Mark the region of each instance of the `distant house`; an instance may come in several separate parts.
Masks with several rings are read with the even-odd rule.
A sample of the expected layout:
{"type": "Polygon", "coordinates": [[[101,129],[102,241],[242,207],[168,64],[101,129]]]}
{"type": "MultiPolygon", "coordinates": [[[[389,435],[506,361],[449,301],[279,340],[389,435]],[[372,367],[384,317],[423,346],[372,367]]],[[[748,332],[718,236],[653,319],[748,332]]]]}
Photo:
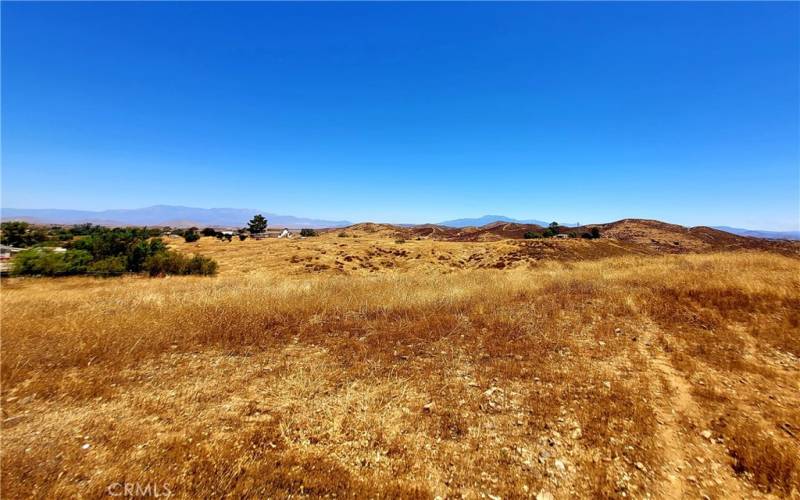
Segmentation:
{"type": "Polygon", "coordinates": [[[566,239],[570,238],[569,234],[563,233],[553,236],[556,238],[566,239]]]}
{"type": "Polygon", "coordinates": [[[15,254],[25,249],[10,246],[6,245],[0,245],[0,260],[8,260],[15,254]]]}
{"type": "Polygon", "coordinates": [[[292,236],[288,228],[284,228],[280,234],[279,234],[278,238],[285,238],[283,237],[290,238],[292,236]]]}

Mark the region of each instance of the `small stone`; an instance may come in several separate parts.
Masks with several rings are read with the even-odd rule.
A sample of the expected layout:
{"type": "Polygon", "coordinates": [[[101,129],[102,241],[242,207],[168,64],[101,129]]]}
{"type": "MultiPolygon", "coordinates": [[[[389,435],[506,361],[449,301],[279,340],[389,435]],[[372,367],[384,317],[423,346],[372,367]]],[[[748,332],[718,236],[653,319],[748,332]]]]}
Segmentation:
{"type": "Polygon", "coordinates": [[[546,450],[541,450],[539,454],[538,459],[540,463],[545,463],[548,458],[550,457],[550,453],[546,450]]]}
{"type": "Polygon", "coordinates": [[[611,388],[611,384],[610,381],[604,381],[603,383],[604,387],[608,388],[609,389],[611,388]]]}
{"type": "Polygon", "coordinates": [[[598,342],[601,347],[603,347],[607,344],[603,341],[600,341],[598,342]]]}
{"type": "Polygon", "coordinates": [[[706,429],[707,430],[704,430],[700,433],[703,438],[707,439],[711,439],[712,437],[712,433],[711,431],[706,429]]]}
{"type": "Polygon", "coordinates": [[[621,333],[621,329],[619,328],[615,328],[614,332],[615,334],[619,334],[621,333]]]}
{"type": "Polygon", "coordinates": [[[435,404],[434,402],[430,402],[426,404],[422,407],[422,408],[424,412],[429,413],[432,411],[435,406],[435,404]]]}
{"type": "Polygon", "coordinates": [[[84,443],[86,444],[83,444],[81,448],[85,450],[87,450],[92,446],[88,443],[84,443]]]}
{"type": "Polygon", "coordinates": [[[482,394],[489,399],[495,392],[499,392],[501,393],[503,392],[501,388],[495,387],[491,387],[482,394]]]}
{"type": "Polygon", "coordinates": [[[645,471],[646,470],[644,464],[640,462],[635,462],[635,467],[641,471],[645,471]]]}
{"type": "Polygon", "coordinates": [[[537,494],[536,496],[536,500],[554,500],[554,496],[548,491],[544,490],[540,490],[537,494]]]}
{"type": "Polygon", "coordinates": [[[562,473],[566,472],[566,467],[563,461],[559,459],[556,459],[554,463],[555,466],[557,470],[561,473],[562,473]]]}
{"type": "Polygon", "coordinates": [[[576,428],[572,433],[571,435],[572,439],[576,440],[581,438],[582,436],[582,431],[580,428],[576,428]]]}

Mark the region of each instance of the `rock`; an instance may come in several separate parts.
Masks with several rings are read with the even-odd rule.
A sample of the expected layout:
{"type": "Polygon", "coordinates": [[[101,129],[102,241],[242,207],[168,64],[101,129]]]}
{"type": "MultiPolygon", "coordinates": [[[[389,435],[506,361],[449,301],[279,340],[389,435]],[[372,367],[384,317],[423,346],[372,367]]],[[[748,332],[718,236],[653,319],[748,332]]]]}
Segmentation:
{"type": "Polygon", "coordinates": [[[87,450],[92,446],[88,443],[84,443],[81,448],[84,450],[87,450]]]}
{"type": "Polygon", "coordinates": [[[603,347],[607,344],[603,341],[599,341],[599,345],[602,347],[603,347]]]}
{"type": "Polygon", "coordinates": [[[566,471],[566,467],[563,461],[559,459],[556,459],[554,463],[555,466],[559,473],[565,473],[566,471]]]}
{"type": "Polygon", "coordinates": [[[710,440],[712,437],[712,433],[710,430],[706,429],[707,430],[704,430],[700,433],[703,438],[708,439],[710,440]]]}
{"type": "Polygon", "coordinates": [[[572,433],[571,435],[572,439],[576,440],[581,438],[582,436],[582,431],[580,428],[576,428],[572,433]]]}
{"type": "Polygon", "coordinates": [[[491,387],[482,394],[489,399],[495,392],[499,392],[501,393],[503,392],[501,388],[495,387],[491,387]]]}
{"type": "Polygon", "coordinates": [[[603,383],[604,387],[608,388],[609,389],[611,388],[611,384],[610,381],[604,381],[603,383]]]}
{"type": "Polygon", "coordinates": [[[615,328],[614,332],[615,334],[619,334],[621,333],[621,329],[619,328],[615,328]]]}
{"type": "Polygon", "coordinates": [[[539,454],[538,459],[540,463],[545,463],[548,458],[550,458],[550,453],[546,450],[541,450],[539,454]]]}
{"type": "Polygon", "coordinates": [[[554,500],[554,496],[548,491],[544,490],[540,490],[537,494],[535,498],[537,499],[535,500],[554,500]]]}
{"type": "Polygon", "coordinates": [[[644,464],[640,462],[635,462],[635,467],[641,471],[646,471],[644,464]]]}
{"type": "Polygon", "coordinates": [[[422,407],[422,408],[425,413],[430,413],[433,409],[435,407],[435,403],[434,402],[430,402],[426,404],[422,407]]]}

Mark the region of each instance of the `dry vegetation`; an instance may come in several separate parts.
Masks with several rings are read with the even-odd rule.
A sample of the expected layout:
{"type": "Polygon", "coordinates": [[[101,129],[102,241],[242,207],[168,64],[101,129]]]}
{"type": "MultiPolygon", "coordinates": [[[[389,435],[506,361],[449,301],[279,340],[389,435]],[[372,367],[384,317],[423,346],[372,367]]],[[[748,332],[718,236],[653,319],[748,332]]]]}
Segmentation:
{"type": "Polygon", "coordinates": [[[304,240],[174,243],[179,250],[195,249],[220,261],[219,277],[12,279],[2,283],[2,489],[4,497],[102,497],[113,482],[164,485],[182,497],[321,495],[387,497],[527,497],[550,491],[555,497],[714,497],[797,496],[800,485],[800,281],[798,258],[763,252],[654,255],[651,248],[614,240],[448,242],[415,239],[398,244],[393,235],[352,232],[343,238],[334,233],[304,240]]]}

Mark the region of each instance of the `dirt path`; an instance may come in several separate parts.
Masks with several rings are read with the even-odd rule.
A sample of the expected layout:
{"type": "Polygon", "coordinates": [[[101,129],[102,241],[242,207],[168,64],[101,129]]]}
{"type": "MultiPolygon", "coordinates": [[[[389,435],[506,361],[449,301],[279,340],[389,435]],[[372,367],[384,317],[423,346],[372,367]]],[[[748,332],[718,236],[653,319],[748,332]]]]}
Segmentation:
{"type": "Polygon", "coordinates": [[[703,496],[713,492],[728,498],[750,498],[754,492],[736,478],[728,465],[728,459],[721,449],[716,449],[706,437],[687,433],[680,420],[689,419],[702,427],[705,420],[704,413],[691,394],[691,384],[671,363],[662,346],[655,342],[653,332],[659,330],[656,325],[648,324],[640,335],[639,351],[649,362],[650,366],[658,376],[652,378],[651,387],[656,399],[655,410],[659,420],[658,440],[661,444],[664,461],[662,469],[665,479],[659,492],[661,498],[683,498],[687,496],[703,496]]]}

